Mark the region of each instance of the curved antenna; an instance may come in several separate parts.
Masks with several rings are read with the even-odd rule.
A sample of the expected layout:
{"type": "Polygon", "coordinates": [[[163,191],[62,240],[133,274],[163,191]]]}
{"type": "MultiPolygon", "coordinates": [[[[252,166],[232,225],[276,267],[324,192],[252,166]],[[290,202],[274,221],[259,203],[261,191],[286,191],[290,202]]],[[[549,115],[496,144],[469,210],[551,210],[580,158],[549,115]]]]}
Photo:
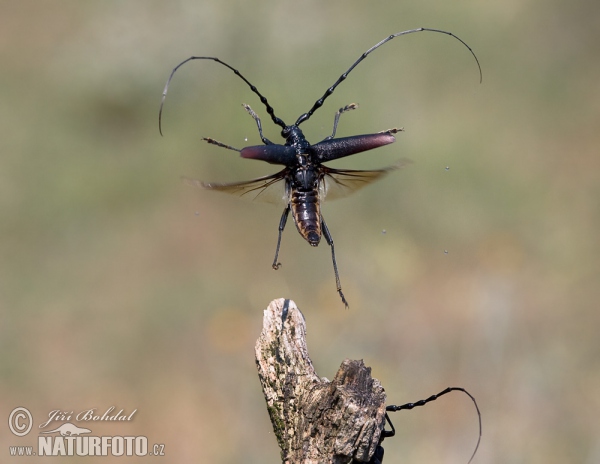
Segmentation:
{"type": "Polygon", "coordinates": [[[417,32],[426,31],[441,33],[451,36],[461,42],[471,53],[475,59],[476,62],[479,69],[480,79],[480,84],[482,81],[482,70],[478,59],[473,51],[462,39],[450,32],[436,29],[424,28],[418,28],[393,34],[387,37],[362,54],[352,65],[346,72],[341,75],[338,79],[325,93],[321,98],[317,100],[311,109],[306,113],[299,117],[295,124],[297,126],[311,117],[316,110],[322,106],[326,98],[330,96],[341,82],[345,80],[349,73],[372,52],[389,41],[397,37],[417,32]]]}
{"type": "MultiPolygon", "coordinates": [[[[477,403],[474,397],[465,389],[461,387],[449,387],[437,394],[431,395],[429,398],[412,403],[408,403],[399,406],[391,405],[386,407],[386,411],[390,411],[393,412],[401,410],[409,410],[419,406],[423,406],[428,403],[435,400],[444,395],[453,391],[459,391],[464,393],[473,401],[478,415],[479,429],[479,435],[477,443],[473,452],[468,462],[470,464],[475,455],[476,454],[480,444],[482,435],[482,427],[481,414],[477,403]]],[[[388,422],[390,422],[388,417],[388,422]]]]}
{"type": "Polygon", "coordinates": [[[258,95],[261,101],[265,106],[274,123],[285,129],[286,124],[279,118],[274,115],[274,110],[270,105],[265,97],[260,93],[256,87],[252,84],[236,69],[216,57],[210,57],[192,56],[177,65],[172,71],[167,81],[163,91],[159,112],[159,131],[162,136],[162,126],[161,122],[162,116],[162,112],[169,85],[175,73],[181,66],[190,61],[195,60],[212,60],[225,66],[234,72],[239,77],[250,87],[251,91],[258,95]]]}

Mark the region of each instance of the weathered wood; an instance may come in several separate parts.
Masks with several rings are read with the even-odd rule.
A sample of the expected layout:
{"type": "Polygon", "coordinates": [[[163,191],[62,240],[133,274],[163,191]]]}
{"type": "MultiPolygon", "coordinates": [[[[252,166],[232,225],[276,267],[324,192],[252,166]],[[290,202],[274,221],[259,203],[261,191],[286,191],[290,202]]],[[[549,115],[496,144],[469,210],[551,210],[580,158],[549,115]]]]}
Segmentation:
{"type": "Polygon", "coordinates": [[[374,452],[384,426],[386,393],[379,382],[371,377],[371,370],[361,361],[344,360],[332,381],[317,376],[309,356],[306,343],[306,324],[302,314],[293,301],[280,299],[272,301],[264,313],[263,328],[255,348],[258,371],[269,413],[281,452],[282,463],[336,463],[368,462],[374,452]],[[282,331],[282,313],[286,300],[289,304],[286,312],[282,331]]]}

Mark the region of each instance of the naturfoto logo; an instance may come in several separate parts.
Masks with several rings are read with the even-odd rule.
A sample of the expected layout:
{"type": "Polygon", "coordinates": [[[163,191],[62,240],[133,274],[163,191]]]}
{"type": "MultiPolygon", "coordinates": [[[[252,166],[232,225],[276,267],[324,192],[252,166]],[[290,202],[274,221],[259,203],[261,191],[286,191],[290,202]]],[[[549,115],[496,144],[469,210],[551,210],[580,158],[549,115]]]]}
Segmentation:
{"type": "MultiPolygon", "coordinates": [[[[91,429],[77,425],[72,422],[80,422],[86,425],[90,422],[131,422],[138,409],[126,413],[123,409],[116,411],[116,407],[112,406],[107,409],[99,412],[96,408],[89,409],[77,412],[73,411],[53,410],[48,413],[48,419],[37,427],[41,429],[47,428],[50,430],[40,430],[37,438],[37,447],[32,444],[22,444],[9,446],[9,455],[14,456],[165,456],[165,445],[160,443],[149,443],[147,436],[136,436],[110,435],[94,436],[91,429]]],[[[9,428],[16,437],[23,437],[29,433],[33,424],[33,417],[27,408],[17,407],[10,413],[8,424],[9,428]]]]}

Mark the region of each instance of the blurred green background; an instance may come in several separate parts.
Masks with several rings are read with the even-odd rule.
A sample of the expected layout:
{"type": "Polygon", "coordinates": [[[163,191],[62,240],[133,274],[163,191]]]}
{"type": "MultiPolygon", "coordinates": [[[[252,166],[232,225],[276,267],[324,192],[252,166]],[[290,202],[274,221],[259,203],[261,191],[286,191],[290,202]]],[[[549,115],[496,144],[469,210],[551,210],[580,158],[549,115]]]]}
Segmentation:
{"type": "MultiPolygon", "coordinates": [[[[23,458],[7,458],[7,446],[36,444],[38,426],[51,410],[138,409],[132,424],[88,424],[96,435],[146,435],[151,443],[165,443],[165,458],[130,458],[127,462],[234,463],[279,462],[279,453],[257,377],[253,348],[262,326],[262,311],[274,297],[293,298],[307,318],[309,349],[319,375],[332,378],[344,358],[363,359],[386,389],[390,405],[416,401],[451,385],[464,386],[479,400],[485,433],[475,463],[600,463],[600,346],[599,329],[600,125],[600,3],[529,0],[501,2],[385,1],[100,1],[2,1],[0,5],[0,217],[0,415],[4,424],[12,408],[25,405],[34,414],[34,432],[20,439],[1,426],[0,453],[2,462],[21,462],[23,458]],[[158,134],[158,107],[163,86],[174,65],[191,55],[217,56],[240,70],[269,100],[279,117],[290,123],[307,110],[359,55],[388,34],[420,26],[450,30],[470,44],[480,59],[485,79],[480,86],[475,62],[463,46],[442,34],[420,33],[396,39],[370,55],[302,128],[313,144],[330,133],[335,110],[354,101],[361,108],[342,117],[337,136],[375,132],[397,126],[406,128],[394,144],[331,164],[340,168],[375,169],[409,157],[413,164],[349,198],[325,204],[323,212],[335,241],[341,280],[351,309],[345,310],[336,293],[328,246],[308,247],[290,222],[284,235],[278,273],[271,269],[281,208],[187,187],[178,178],[183,175],[209,181],[236,181],[273,173],[277,168],[201,142],[203,135],[240,147],[261,143],[254,122],[240,106],[247,102],[262,116],[267,138],[282,141],[257,98],[230,70],[211,62],[190,62],[174,77],[163,115],[163,138],[158,134]]],[[[385,441],[386,462],[466,463],[477,438],[477,418],[468,397],[455,394],[419,409],[394,414],[397,436],[385,441]]],[[[46,458],[47,462],[121,463],[124,458],[46,458]]]]}

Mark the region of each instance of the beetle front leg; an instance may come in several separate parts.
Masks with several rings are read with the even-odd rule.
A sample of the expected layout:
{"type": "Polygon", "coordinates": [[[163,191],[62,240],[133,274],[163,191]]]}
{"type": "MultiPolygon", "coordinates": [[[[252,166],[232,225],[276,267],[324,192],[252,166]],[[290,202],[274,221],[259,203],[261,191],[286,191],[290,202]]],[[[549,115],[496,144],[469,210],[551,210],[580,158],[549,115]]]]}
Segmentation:
{"type": "Polygon", "coordinates": [[[369,464],[382,464],[384,455],[384,450],[382,446],[378,445],[370,461],[369,460],[369,464]]]}
{"type": "Polygon", "coordinates": [[[326,240],[327,244],[331,247],[332,257],[333,266],[335,275],[337,290],[347,310],[349,306],[347,302],[342,291],[336,260],[333,240],[328,228],[322,216],[321,218],[321,222],[323,234],[326,240]]]}
{"type": "Polygon", "coordinates": [[[395,435],[395,429],[386,411],[385,415],[385,419],[391,427],[392,429],[391,431],[385,430],[385,423],[384,428],[381,433],[380,439],[375,451],[368,464],[382,464],[384,455],[384,448],[382,447],[382,443],[385,438],[392,437],[395,435]]]}
{"type": "Polygon", "coordinates": [[[220,147],[229,149],[235,151],[240,152],[241,150],[213,139],[208,137],[204,137],[200,140],[206,141],[207,143],[215,145],[220,147]]]}
{"type": "Polygon", "coordinates": [[[261,121],[257,114],[254,112],[250,106],[246,104],[242,104],[242,105],[245,109],[252,117],[255,121],[257,125],[261,139],[265,145],[270,145],[274,143],[270,141],[270,140],[263,136],[262,127],[261,121]]]}
{"type": "Polygon", "coordinates": [[[280,221],[279,227],[279,231],[277,245],[274,260],[272,266],[274,270],[278,270],[281,265],[278,261],[278,257],[283,230],[284,230],[291,207],[289,202],[282,214],[280,221]]]}
{"type": "Polygon", "coordinates": [[[383,131],[380,131],[379,134],[391,134],[389,135],[395,134],[399,132],[403,132],[404,130],[404,128],[394,128],[383,131]]]}
{"type": "Polygon", "coordinates": [[[332,134],[324,139],[322,140],[329,140],[334,138],[335,136],[339,120],[341,114],[348,111],[358,108],[358,104],[354,103],[349,104],[345,106],[346,107],[341,108],[336,112],[334,120],[333,130],[332,134]]]}

